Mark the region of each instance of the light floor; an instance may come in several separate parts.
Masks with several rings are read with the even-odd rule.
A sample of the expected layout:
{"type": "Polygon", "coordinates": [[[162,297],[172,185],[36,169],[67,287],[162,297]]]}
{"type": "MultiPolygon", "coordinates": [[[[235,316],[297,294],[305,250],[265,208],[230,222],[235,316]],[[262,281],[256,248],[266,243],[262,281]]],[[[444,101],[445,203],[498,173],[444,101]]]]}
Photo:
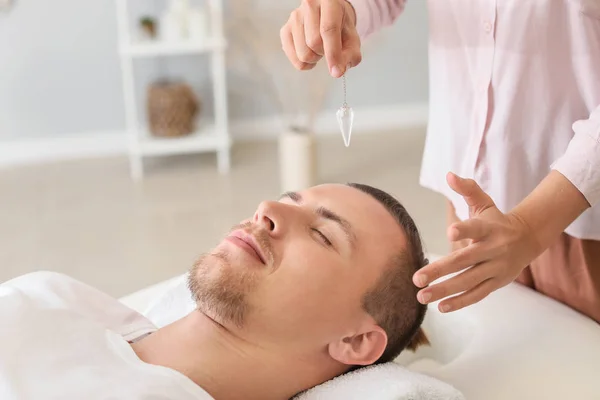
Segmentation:
{"type": "MultiPolygon", "coordinates": [[[[277,149],[275,141],[236,145],[232,152],[233,171],[227,176],[217,174],[215,155],[209,154],[147,160],[145,180],[136,183],[130,179],[128,160],[124,157],[73,161],[0,170],[0,282],[31,271],[52,270],[65,273],[118,297],[186,271],[196,257],[216,244],[231,226],[252,215],[259,202],[279,196],[277,149]]],[[[343,182],[352,181],[370,184],[395,194],[413,216],[422,232],[427,252],[446,253],[444,200],[441,196],[419,186],[418,177],[424,138],[423,129],[405,132],[356,135],[350,148],[345,148],[339,136],[327,136],[320,139],[319,149],[320,181],[325,182],[343,182]]]]}

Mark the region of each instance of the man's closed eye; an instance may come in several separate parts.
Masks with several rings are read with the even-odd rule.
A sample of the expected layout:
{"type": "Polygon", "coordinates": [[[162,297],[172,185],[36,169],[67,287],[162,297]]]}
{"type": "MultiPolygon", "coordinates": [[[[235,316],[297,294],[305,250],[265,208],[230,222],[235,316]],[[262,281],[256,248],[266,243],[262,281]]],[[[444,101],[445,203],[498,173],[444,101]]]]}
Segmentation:
{"type": "Polygon", "coordinates": [[[326,245],[330,247],[332,246],[332,242],[320,231],[317,229],[313,228],[312,230],[316,233],[320,240],[326,245]]]}

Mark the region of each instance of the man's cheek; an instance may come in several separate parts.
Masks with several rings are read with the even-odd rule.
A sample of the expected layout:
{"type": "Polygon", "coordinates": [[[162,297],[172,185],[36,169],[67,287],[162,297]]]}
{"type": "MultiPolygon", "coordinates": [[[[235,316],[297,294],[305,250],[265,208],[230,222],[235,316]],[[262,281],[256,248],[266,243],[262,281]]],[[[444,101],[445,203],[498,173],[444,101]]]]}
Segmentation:
{"type": "Polygon", "coordinates": [[[269,287],[278,292],[275,296],[282,302],[286,303],[301,302],[305,303],[310,302],[330,301],[332,297],[338,297],[348,289],[346,284],[349,280],[350,270],[332,259],[336,254],[329,254],[327,249],[312,252],[305,246],[299,246],[294,248],[293,252],[288,249],[285,258],[276,272],[269,277],[269,287]]]}
{"type": "Polygon", "coordinates": [[[292,311],[291,317],[296,312],[311,312],[315,309],[325,306],[329,298],[329,292],[330,286],[325,284],[323,280],[319,278],[318,273],[312,276],[305,274],[290,274],[283,279],[276,281],[270,282],[269,301],[278,314],[288,314],[292,311]]]}

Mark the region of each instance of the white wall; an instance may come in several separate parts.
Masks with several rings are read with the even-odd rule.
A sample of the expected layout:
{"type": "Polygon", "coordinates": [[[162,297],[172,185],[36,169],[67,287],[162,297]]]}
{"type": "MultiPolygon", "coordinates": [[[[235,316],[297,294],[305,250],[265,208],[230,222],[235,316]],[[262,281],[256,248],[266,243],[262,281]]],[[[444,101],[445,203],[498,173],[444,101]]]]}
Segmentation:
{"type": "MultiPolygon", "coordinates": [[[[115,0],[17,0],[10,11],[0,14],[0,140],[38,138],[47,138],[70,134],[93,135],[104,132],[119,132],[124,130],[124,116],[117,44],[115,0]]],[[[399,104],[424,104],[427,100],[427,26],[426,5],[424,1],[411,1],[408,5],[406,12],[394,27],[386,30],[372,49],[367,53],[362,65],[349,75],[349,90],[355,107],[376,108],[399,104]]],[[[194,88],[210,98],[207,63],[201,59],[190,57],[158,63],[144,61],[135,66],[145,79],[140,83],[139,94],[143,97],[144,85],[166,71],[172,75],[181,76],[190,81],[194,88]]],[[[234,120],[268,116],[278,112],[254,87],[245,87],[242,79],[230,73],[230,118],[234,120]]],[[[327,102],[327,109],[337,109],[341,101],[341,89],[334,86],[334,91],[327,102]]],[[[154,5],[164,3],[154,0],[154,5]]],[[[207,103],[207,113],[212,108],[207,103]]]]}
{"type": "Polygon", "coordinates": [[[0,138],[19,138],[122,129],[124,121],[120,74],[116,51],[116,15],[113,1],[99,0],[88,1],[76,0],[17,0],[9,12],[0,14],[0,138]]]}

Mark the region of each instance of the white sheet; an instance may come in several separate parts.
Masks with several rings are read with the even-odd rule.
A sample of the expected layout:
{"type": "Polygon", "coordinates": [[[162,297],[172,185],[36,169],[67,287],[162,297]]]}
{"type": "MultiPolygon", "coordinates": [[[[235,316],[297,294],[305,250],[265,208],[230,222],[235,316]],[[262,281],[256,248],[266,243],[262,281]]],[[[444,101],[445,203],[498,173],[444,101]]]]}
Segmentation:
{"type": "Polygon", "coordinates": [[[443,315],[432,305],[423,326],[432,341],[432,347],[423,349],[415,354],[407,352],[402,354],[397,361],[415,371],[423,372],[449,383],[462,391],[467,399],[499,400],[504,399],[600,399],[600,325],[557,302],[515,283],[495,292],[479,303],[457,312],[443,315]]]}
{"type": "MultiPolygon", "coordinates": [[[[397,361],[414,371],[421,372],[449,383],[460,390],[467,399],[503,400],[536,399],[554,400],[575,399],[600,399],[600,325],[561,304],[517,284],[511,284],[487,297],[476,305],[445,315],[438,312],[435,304],[430,305],[424,326],[433,346],[414,353],[404,352],[397,361]]],[[[143,313],[172,285],[181,284],[182,277],[177,277],[122,299],[123,302],[143,313]]],[[[187,292],[180,296],[171,296],[171,303],[160,312],[161,305],[153,307],[152,319],[160,324],[166,323],[187,309],[187,292]]]]}

